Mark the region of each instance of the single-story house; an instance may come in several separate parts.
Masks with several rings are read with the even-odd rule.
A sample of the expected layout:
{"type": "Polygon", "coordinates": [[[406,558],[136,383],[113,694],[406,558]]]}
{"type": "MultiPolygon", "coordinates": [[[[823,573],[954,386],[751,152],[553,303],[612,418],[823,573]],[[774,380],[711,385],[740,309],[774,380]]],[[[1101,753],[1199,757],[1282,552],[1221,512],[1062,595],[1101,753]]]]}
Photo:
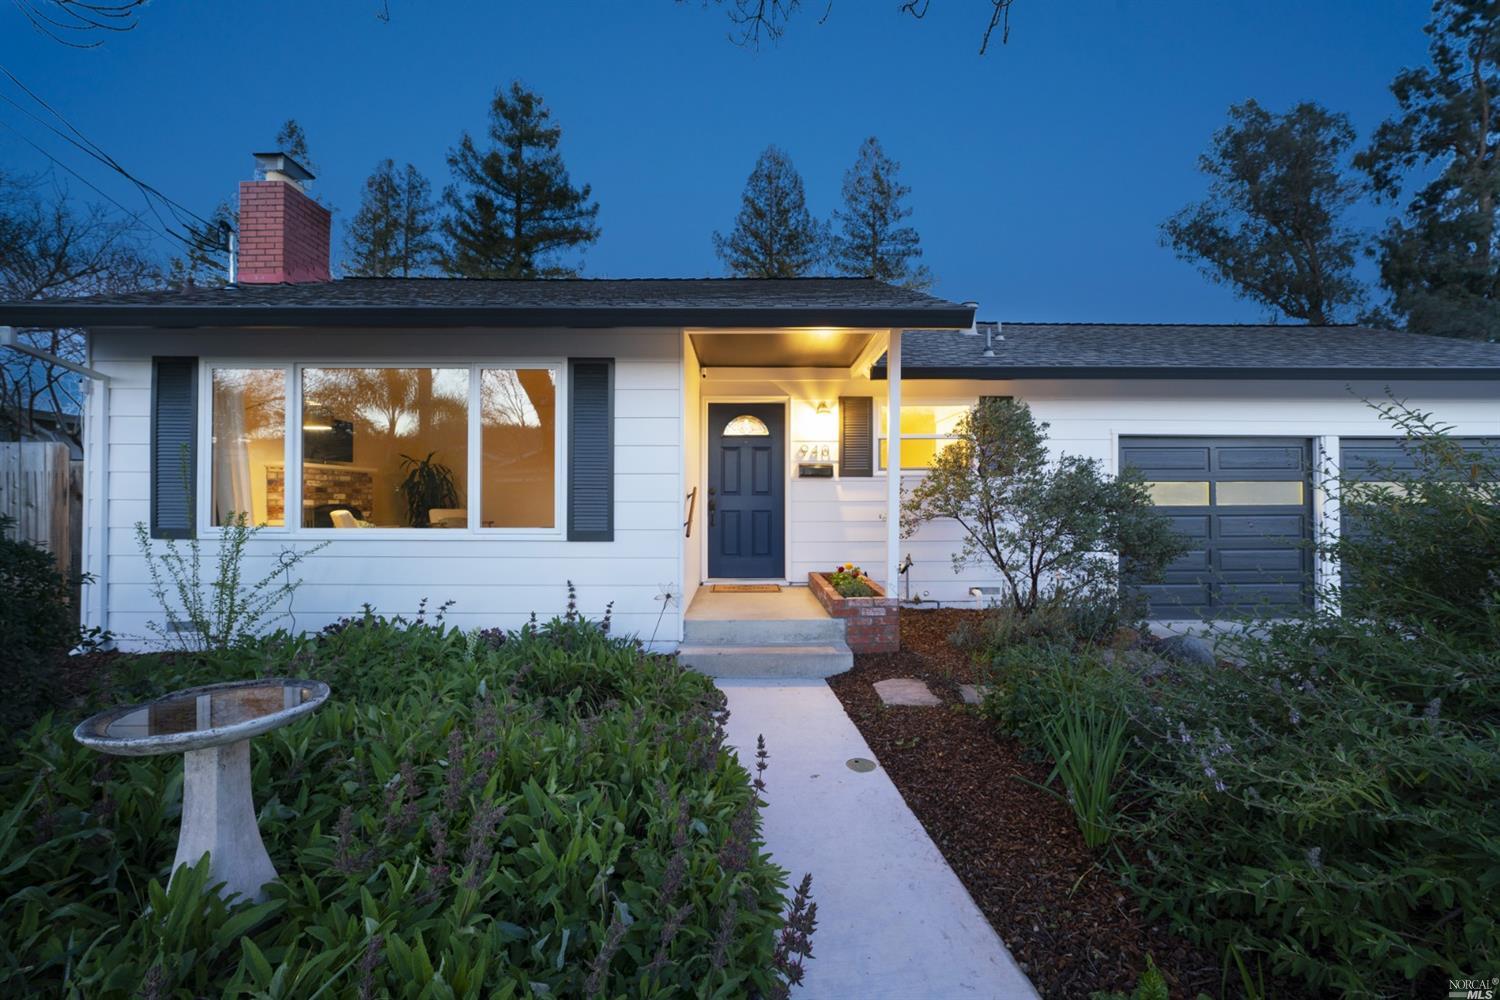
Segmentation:
{"type": "MultiPolygon", "coordinates": [[[[110,629],[124,646],[143,644],[148,620],[160,619],[133,527],[144,522],[154,538],[213,538],[237,511],[262,525],[247,569],[258,577],[284,548],[330,543],[302,565],[294,627],[312,630],[370,605],[385,613],[414,613],[420,601],[453,602],[447,619],[463,626],[512,626],[561,609],[570,580],[583,610],[597,616],[612,601],[615,626],[665,648],[777,642],[848,653],[831,633],[756,625],[740,633],[691,626],[711,581],[807,582],[808,572],[854,561],[902,599],[972,604],[1000,580],[984,567],[952,568],[957,526],[935,522],[902,541],[895,512],[902,481],[917,476],[979,396],[1015,396],[1049,424],[1051,448],[1143,470],[1153,495],[1195,544],[1150,596],[1159,618],[1211,617],[1251,605],[1305,605],[1329,572],[1304,544],[1336,516],[1316,469],[1393,454],[1392,430],[1365,401],[1395,393],[1469,437],[1500,436],[1500,345],[1350,327],[976,323],[974,306],[864,279],[504,280],[330,278],[328,213],[300,188],[306,174],[282,156],[262,156],[263,178],[241,184],[237,280],[229,286],[0,304],[0,325],[87,329],[93,380],[86,410],[85,623],[110,629]]],[[[704,613],[713,620],[735,615],[727,603],[704,613]]]]}

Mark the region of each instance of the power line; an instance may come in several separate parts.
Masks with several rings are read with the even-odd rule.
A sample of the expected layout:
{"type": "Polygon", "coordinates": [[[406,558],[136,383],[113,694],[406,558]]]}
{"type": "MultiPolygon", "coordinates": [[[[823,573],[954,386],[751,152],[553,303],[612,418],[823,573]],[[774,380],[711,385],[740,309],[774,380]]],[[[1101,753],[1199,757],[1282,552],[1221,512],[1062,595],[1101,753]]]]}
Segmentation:
{"type": "Polygon", "coordinates": [[[133,221],[168,239],[179,239],[191,248],[193,245],[177,234],[168,232],[153,226],[143,218],[140,212],[132,212],[124,207],[120,202],[84,177],[66,163],[62,161],[4,120],[0,118],[0,126],[10,131],[58,167],[65,171],[124,213],[133,221]]]}
{"type": "MultiPolygon", "coordinates": [[[[1,93],[0,98],[84,153],[123,177],[138,189],[147,207],[163,228],[192,249],[223,249],[223,243],[208,234],[216,236],[219,225],[199,215],[128,170],[44,99],[28,87],[4,65],[0,65],[0,72],[64,126],[67,132],[1,93]],[[159,200],[186,234],[172,231],[175,227],[164,218],[156,205],[159,200]]],[[[29,143],[61,166],[60,162],[28,139],[29,143]]],[[[75,171],[65,167],[75,176],[79,176],[75,171]]]]}

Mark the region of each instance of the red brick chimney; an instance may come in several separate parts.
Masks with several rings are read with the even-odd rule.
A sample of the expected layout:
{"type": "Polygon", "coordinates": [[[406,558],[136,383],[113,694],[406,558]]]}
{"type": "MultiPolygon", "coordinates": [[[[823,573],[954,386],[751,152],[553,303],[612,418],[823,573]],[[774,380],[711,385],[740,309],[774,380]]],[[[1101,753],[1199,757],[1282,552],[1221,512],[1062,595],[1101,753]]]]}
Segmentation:
{"type": "Polygon", "coordinates": [[[254,153],[261,180],[241,182],[239,192],[237,282],[245,284],[330,282],[330,238],[331,212],[304,193],[303,184],[315,178],[307,169],[285,153],[254,153]]]}

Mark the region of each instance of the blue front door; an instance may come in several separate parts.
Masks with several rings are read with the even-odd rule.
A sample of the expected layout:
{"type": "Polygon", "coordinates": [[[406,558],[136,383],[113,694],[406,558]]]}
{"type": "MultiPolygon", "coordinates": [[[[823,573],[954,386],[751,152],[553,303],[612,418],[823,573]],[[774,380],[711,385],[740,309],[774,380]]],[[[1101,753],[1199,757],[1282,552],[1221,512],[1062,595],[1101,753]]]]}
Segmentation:
{"type": "Polygon", "coordinates": [[[722,404],[709,404],[708,575],[713,578],[784,579],[785,537],[784,410],[781,404],[752,403],[722,404]]]}

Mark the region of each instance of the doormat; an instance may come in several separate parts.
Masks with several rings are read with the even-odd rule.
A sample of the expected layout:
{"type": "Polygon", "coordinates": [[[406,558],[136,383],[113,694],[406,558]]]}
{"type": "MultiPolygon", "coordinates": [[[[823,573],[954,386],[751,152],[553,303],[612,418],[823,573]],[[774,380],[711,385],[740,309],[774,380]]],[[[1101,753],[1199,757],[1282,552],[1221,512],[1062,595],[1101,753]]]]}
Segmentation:
{"type": "Polygon", "coordinates": [[[714,584],[712,590],[716,593],[778,593],[782,588],[776,584],[714,584]]]}

